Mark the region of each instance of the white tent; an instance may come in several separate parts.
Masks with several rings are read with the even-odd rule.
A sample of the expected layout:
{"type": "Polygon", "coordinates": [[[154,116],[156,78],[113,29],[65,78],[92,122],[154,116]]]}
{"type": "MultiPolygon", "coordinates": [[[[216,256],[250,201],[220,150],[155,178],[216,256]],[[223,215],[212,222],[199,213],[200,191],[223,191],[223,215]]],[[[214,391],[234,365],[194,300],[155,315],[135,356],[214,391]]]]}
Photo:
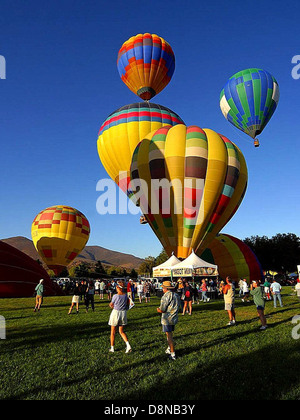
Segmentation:
{"type": "Polygon", "coordinates": [[[189,257],[184,260],[171,268],[173,277],[182,277],[203,276],[218,276],[218,266],[207,262],[198,257],[193,250],[189,257]]]}
{"type": "Polygon", "coordinates": [[[180,263],[180,261],[173,253],[171,257],[165,262],[158,266],[153,268],[153,276],[154,278],[165,277],[171,277],[171,268],[179,263],[180,263]]]}

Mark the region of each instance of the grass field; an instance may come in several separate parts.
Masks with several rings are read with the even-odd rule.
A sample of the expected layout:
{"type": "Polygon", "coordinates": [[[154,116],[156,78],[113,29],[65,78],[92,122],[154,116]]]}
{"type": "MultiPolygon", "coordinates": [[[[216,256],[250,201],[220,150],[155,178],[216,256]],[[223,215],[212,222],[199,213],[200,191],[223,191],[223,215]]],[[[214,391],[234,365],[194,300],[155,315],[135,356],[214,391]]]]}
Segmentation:
{"type": "Polygon", "coordinates": [[[181,315],[175,333],[177,361],[169,361],[165,353],[166,341],[160,325],[160,316],[155,312],[159,302],[158,298],[152,298],[150,304],[137,304],[128,314],[129,323],[126,330],[133,349],[133,353],[125,354],[125,345],[117,335],[115,354],[109,353],[109,328],[107,324],[110,312],[107,300],[100,301],[96,297],[96,310],[86,314],[82,304],[80,314],[67,315],[71,297],[56,297],[46,298],[41,313],[33,313],[34,299],[0,299],[0,314],[6,318],[7,340],[0,340],[0,361],[1,365],[0,388],[0,399],[55,399],[148,400],[157,401],[166,400],[261,399],[300,399],[300,340],[292,339],[292,318],[300,313],[300,305],[296,296],[292,295],[291,288],[284,288],[284,308],[273,309],[273,302],[268,302],[266,312],[270,329],[260,332],[254,303],[244,304],[237,298],[237,326],[226,327],[228,321],[222,300],[193,305],[193,316],[181,315]]]}

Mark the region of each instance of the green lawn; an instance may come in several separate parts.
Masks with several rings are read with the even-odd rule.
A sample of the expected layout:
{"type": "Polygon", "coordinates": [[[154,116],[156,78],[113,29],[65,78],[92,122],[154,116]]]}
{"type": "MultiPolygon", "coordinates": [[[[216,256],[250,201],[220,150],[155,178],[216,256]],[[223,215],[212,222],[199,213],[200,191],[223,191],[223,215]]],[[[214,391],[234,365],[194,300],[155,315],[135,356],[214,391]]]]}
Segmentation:
{"type": "Polygon", "coordinates": [[[108,353],[110,345],[108,320],[110,312],[107,301],[96,300],[96,312],[86,314],[82,305],[80,314],[67,315],[71,297],[56,297],[46,298],[41,313],[33,313],[34,299],[0,299],[0,314],[6,318],[7,340],[0,340],[0,360],[1,366],[0,389],[0,399],[48,399],[153,400],[250,399],[300,399],[300,340],[292,339],[292,318],[300,313],[300,305],[296,296],[291,294],[291,288],[284,288],[284,308],[273,309],[273,303],[268,302],[266,312],[268,316],[269,330],[259,331],[259,324],[253,303],[244,304],[237,298],[237,326],[226,327],[228,321],[222,300],[193,306],[193,316],[181,316],[175,333],[177,361],[170,361],[165,354],[166,340],[160,325],[160,316],[155,312],[160,300],[153,297],[150,304],[137,304],[128,314],[129,323],[126,330],[133,349],[133,353],[125,354],[125,345],[118,335],[116,342],[116,353],[108,353]]]}

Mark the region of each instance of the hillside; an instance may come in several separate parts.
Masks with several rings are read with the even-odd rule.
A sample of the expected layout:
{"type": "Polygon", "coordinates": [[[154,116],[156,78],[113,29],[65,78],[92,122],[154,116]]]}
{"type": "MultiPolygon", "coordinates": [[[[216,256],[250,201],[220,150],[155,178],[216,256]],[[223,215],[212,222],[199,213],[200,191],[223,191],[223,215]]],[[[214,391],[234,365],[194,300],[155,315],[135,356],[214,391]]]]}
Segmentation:
{"type": "MultiPolygon", "coordinates": [[[[114,251],[98,246],[87,246],[77,258],[75,259],[73,264],[78,264],[79,262],[94,263],[100,260],[104,265],[110,265],[122,267],[126,269],[137,269],[143,261],[142,259],[129,254],[125,254],[120,252],[114,251]]],[[[18,249],[28,255],[35,260],[41,259],[34,246],[32,241],[27,238],[23,237],[11,237],[13,238],[2,239],[2,241],[18,249]]]]}

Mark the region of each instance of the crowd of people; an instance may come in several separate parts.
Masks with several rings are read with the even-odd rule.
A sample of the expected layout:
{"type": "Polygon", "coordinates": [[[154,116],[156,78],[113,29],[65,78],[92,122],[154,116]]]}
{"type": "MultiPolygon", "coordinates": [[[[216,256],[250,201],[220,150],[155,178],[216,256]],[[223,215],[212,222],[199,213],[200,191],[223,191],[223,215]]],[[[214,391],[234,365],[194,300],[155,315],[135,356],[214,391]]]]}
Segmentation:
{"type": "MultiPolygon", "coordinates": [[[[168,345],[166,352],[171,360],[176,360],[175,347],[173,336],[179,313],[192,315],[192,305],[201,302],[208,303],[211,298],[207,296],[209,292],[217,297],[222,296],[229,319],[228,326],[236,325],[236,318],[235,303],[238,288],[241,302],[245,303],[250,302],[250,295],[253,299],[261,325],[260,330],[266,330],[268,326],[265,311],[266,302],[273,300],[275,309],[277,305],[277,299],[282,308],[283,302],[281,292],[283,287],[275,280],[269,281],[268,279],[263,282],[255,280],[249,284],[246,279],[241,279],[238,286],[228,277],[224,280],[204,279],[196,283],[187,279],[179,279],[174,282],[167,280],[158,285],[155,281],[147,279],[135,281],[131,279],[127,281],[122,279],[107,281],[102,280],[92,281],[85,280],[77,281],[72,285],[72,301],[68,314],[70,315],[75,306],[78,315],[80,302],[84,301],[87,313],[90,307],[95,311],[95,295],[98,295],[101,301],[106,293],[112,311],[109,318],[108,324],[111,328],[110,342],[111,346],[109,351],[113,354],[117,329],[119,326],[119,333],[126,346],[125,352],[130,353],[132,349],[124,329],[127,324],[127,313],[135,304],[135,300],[141,304],[145,298],[145,303],[149,303],[152,294],[157,293],[158,289],[162,290],[161,301],[157,311],[161,316],[162,331],[166,334],[168,345]]],[[[44,287],[42,279],[36,287],[36,304],[34,311],[39,311],[43,300],[44,287]]],[[[300,283],[298,279],[295,291],[300,301],[300,283]]]]}

